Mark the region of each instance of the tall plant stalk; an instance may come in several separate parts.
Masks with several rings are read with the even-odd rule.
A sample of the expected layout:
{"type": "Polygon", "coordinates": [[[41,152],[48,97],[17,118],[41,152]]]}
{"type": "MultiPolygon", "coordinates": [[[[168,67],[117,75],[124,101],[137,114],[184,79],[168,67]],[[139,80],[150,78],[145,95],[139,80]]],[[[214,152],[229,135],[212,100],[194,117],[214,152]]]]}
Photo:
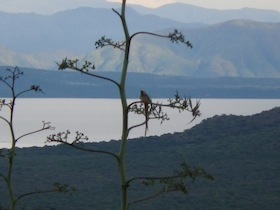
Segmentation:
{"type": "Polygon", "coordinates": [[[28,196],[38,194],[54,192],[69,192],[75,190],[73,189],[69,190],[67,185],[62,185],[58,183],[54,184],[53,188],[46,190],[40,190],[32,192],[27,192],[20,195],[16,195],[13,184],[13,178],[14,160],[16,156],[16,146],[19,141],[23,138],[30,135],[47,130],[51,129],[50,123],[43,121],[43,125],[40,129],[29,132],[24,134],[20,136],[16,136],[14,123],[16,102],[19,97],[29,92],[43,92],[39,86],[31,85],[30,88],[17,92],[16,89],[16,82],[19,77],[23,75],[23,72],[19,68],[15,67],[14,69],[7,69],[8,75],[4,77],[2,75],[0,78],[0,83],[4,84],[9,90],[11,95],[11,99],[0,99],[0,111],[5,111],[2,109],[8,109],[8,117],[4,117],[0,112],[0,120],[4,121],[7,126],[8,126],[10,134],[10,140],[11,144],[10,148],[4,150],[0,150],[0,158],[3,158],[7,160],[7,170],[0,173],[0,181],[4,180],[7,188],[7,192],[9,199],[9,210],[15,210],[17,204],[19,200],[28,196]]]}
{"type": "Polygon", "coordinates": [[[69,138],[70,131],[60,132],[47,137],[47,142],[55,142],[62,143],[86,152],[101,153],[112,156],[117,161],[120,179],[121,191],[121,201],[120,210],[128,210],[129,206],[140,201],[144,201],[157,196],[163,193],[174,191],[180,191],[186,194],[187,190],[184,182],[182,180],[188,177],[194,179],[199,176],[210,179],[213,178],[203,170],[198,168],[193,168],[184,162],[181,166],[181,169],[175,175],[158,177],[141,177],[127,178],[126,159],[126,151],[129,132],[134,128],[147,125],[149,119],[157,119],[163,121],[169,119],[163,108],[167,107],[179,110],[180,111],[187,111],[191,112],[193,119],[200,115],[199,107],[200,103],[198,100],[194,105],[190,98],[182,98],[176,93],[174,99],[169,99],[167,103],[155,103],[151,101],[145,102],[141,100],[141,99],[130,104],[127,103],[126,88],[126,79],[128,70],[131,45],[132,39],[138,35],[149,35],[161,38],[166,38],[175,43],[183,43],[188,47],[192,48],[192,44],[188,41],[186,41],[184,35],[176,29],[171,33],[164,35],[148,32],[138,32],[130,35],[126,20],[126,16],[125,12],[126,6],[126,0],[122,0],[121,8],[120,12],[113,10],[121,20],[124,36],[124,40],[120,42],[115,42],[104,36],[95,43],[96,48],[102,48],[108,46],[119,49],[124,52],[120,81],[118,82],[109,78],[101,76],[94,72],[95,66],[92,62],[86,61],[81,65],[77,59],[72,60],[67,58],[63,59],[61,63],[57,63],[60,70],[71,69],[96,78],[102,79],[115,84],[119,91],[119,95],[122,107],[122,131],[119,151],[117,154],[101,150],[89,149],[79,146],[79,142],[89,139],[83,134],[76,131],[76,137],[71,141],[69,138]],[[145,198],[134,201],[128,201],[128,190],[131,183],[138,180],[140,180],[147,186],[151,185],[148,183],[154,183],[158,182],[159,185],[164,185],[162,190],[159,191],[156,195],[146,196],[145,198]],[[140,114],[145,115],[145,120],[141,123],[129,127],[128,125],[129,113],[140,114]]]}

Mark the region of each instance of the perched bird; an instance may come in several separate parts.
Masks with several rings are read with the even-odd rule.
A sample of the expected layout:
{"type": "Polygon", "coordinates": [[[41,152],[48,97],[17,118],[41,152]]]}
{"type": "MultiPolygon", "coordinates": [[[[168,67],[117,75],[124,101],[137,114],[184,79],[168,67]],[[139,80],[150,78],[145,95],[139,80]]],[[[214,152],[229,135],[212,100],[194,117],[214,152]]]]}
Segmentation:
{"type": "Polygon", "coordinates": [[[149,104],[153,103],[152,102],[149,96],[145,91],[141,90],[140,95],[140,99],[143,104],[144,102],[144,106],[145,122],[145,126],[146,124],[145,131],[145,137],[148,129],[148,127],[149,113],[148,108],[149,110],[149,104]]]}

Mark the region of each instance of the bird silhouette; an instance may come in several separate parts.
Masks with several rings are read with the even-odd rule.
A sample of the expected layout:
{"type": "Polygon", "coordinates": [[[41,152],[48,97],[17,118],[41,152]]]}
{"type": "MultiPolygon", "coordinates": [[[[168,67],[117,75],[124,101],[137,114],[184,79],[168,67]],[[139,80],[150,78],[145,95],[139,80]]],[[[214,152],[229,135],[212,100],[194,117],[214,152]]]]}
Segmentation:
{"type": "Polygon", "coordinates": [[[153,103],[152,102],[149,96],[145,91],[141,90],[140,95],[140,99],[141,101],[144,105],[145,122],[145,136],[146,136],[148,128],[149,112],[149,104],[153,103]]]}

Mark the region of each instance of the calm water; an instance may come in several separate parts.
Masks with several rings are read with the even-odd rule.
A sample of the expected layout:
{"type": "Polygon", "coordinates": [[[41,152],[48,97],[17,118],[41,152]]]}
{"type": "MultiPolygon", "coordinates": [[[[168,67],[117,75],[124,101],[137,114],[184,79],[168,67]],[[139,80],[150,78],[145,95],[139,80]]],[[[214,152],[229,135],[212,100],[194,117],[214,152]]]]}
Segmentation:
{"type": "MultiPolygon", "coordinates": [[[[16,136],[20,136],[24,134],[42,128],[42,121],[49,122],[55,127],[55,130],[45,131],[23,138],[18,142],[17,146],[21,147],[40,146],[45,146],[45,140],[48,135],[69,129],[73,133],[80,131],[89,137],[89,140],[94,142],[103,141],[108,141],[114,139],[120,139],[121,131],[121,105],[119,99],[18,99],[16,106],[15,119],[15,124],[16,136]]],[[[190,124],[191,116],[189,113],[179,113],[173,109],[168,111],[170,119],[162,124],[158,121],[154,120],[149,120],[149,130],[148,135],[160,135],[167,133],[179,132],[189,128],[199,123],[204,119],[217,115],[225,114],[246,115],[250,115],[279,106],[280,106],[280,99],[273,100],[253,99],[201,99],[201,108],[202,116],[196,119],[190,124]]],[[[10,146],[9,139],[9,131],[4,122],[0,120],[0,148],[6,147],[10,146]]],[[[144,121],[143,116],[138,116],[131,114],[129,120],[131,126],[144,121]]],[[[130,138],[138,137],[144,135],[144,126],[131,131],[130,138]]],[[[6,110],[2,110],[0,113],[5,115],[6,110]]],[[[131,103],[133,100],[129,100],[131,103]]]]}

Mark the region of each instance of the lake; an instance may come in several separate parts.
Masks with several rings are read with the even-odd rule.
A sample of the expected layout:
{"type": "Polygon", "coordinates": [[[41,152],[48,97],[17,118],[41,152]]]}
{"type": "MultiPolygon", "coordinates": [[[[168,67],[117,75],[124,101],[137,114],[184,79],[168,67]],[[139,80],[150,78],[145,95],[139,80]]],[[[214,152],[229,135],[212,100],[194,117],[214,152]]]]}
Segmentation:
{"type": "MultiPolygon", "coordinates": [[[[17,145],[19,147],[25,147],[51,145],[44,143],[48,135],[69,129],[73,134],[77,131],[82,132],[89,137],[90,142],[108,141],[120,139],[121,133],[121,105],[120,100],[115,99],[39,99],[31,98],[33,99],[17,99],[14,122],[17,137],[29,132],[42,128],[42,121],[49,122],[56,129],[46,131],[25,137],[20,140],[17,145]]],[[[244,115],[250,115],[279,106],[280,106],[280,99],[201,99],[201,108],[202,116],[189,123],[192,118],[191,114],[187,112],[179,113],[177,110],[167,109],[170,120],[160,124],[160,121],[154,120],[149,120],[149,130],[147,135],[161,135],[167,133],[181,132],[199,123],[204,119],[217,115],[225,114],[244,115]]],[[[4,122],[0,119],[0,148],[10,147],[9,131],[4,122]]],[[[143,116],[137,116],[130,113],[129,124],[131,126],[144,121],[143,116]]],[[[129,138],[133,138],[143,136],[145,131],[144,126],[131,131],[129,138]]],[[[7,110],[3,109],[0,113],[3,116],[7,117],[7,110]]],[[[153,99],[154,102],[165,100],[163,99],[153,99]]],[[[127,101],[130,102],[134,101],[132,98],[127,101]]]]}

